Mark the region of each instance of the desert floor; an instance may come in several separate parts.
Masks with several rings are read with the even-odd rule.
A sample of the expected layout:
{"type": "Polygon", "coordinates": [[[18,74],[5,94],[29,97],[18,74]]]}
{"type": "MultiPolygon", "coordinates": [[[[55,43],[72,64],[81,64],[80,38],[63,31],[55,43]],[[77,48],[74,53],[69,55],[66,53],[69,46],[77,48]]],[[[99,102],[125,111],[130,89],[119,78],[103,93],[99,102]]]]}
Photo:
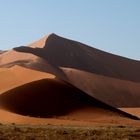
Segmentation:
{"type": "Polygon", "coordinates": [[[140,127],[133,127],[120,125],[116,126],[92,126],[85,126],[87,127],[79,126],[75,126],[51,125],[17,125],[13,124],[9,125],[2,125],[1,123],[0,128],[0,139],[3,140],[7,139],[14,140],[27,140],[25,139],[32,140],[44,140],[48,139],[53,140],[72,140],[70,139],[77,140],[95,140],[93,139],[100,140],[119,140],[117,139],[126,140],[139,140],[140,138],[140,127]]]}

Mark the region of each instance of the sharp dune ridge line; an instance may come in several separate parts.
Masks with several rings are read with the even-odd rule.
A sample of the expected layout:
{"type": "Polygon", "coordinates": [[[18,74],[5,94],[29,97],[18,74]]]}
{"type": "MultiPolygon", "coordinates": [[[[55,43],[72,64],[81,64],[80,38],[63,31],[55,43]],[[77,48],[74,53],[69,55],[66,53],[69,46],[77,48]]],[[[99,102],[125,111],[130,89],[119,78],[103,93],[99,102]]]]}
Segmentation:
{"type": "Polygon", "coordinates": [[[131,120],[140,118],[140,101],[140,61],[137,61],[111,54],[72,40],[66,39],[55,34],[51,34],[39,40],[26,46],[21,46],[5,52],[0,51],[0,80],[1,78],[0,87],[0,119],[2,122],[29,123],[33,124],[38,123],[52,122],[54,124],[84,124],[120,124],[122,123],[127,124],[140,125],[139,121],[131,120]],[[6,114],[7,119],[4,118],[6,114]]]}

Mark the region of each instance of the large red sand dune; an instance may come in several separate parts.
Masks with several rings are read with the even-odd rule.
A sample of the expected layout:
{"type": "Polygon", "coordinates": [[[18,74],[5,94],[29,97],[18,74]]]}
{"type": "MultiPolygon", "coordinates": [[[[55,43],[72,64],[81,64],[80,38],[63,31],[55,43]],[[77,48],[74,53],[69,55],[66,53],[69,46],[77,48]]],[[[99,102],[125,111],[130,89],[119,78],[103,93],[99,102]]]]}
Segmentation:
{"type": "Polygon", "coordinates": [[[19,114],[26,115],[48,117],[57,115],[58,117],[63,116],[63,118],[69,114],[69,118],[76,119],[84,117],[84,119],[90,118],[93,121],[98,115],[99,119],[102,113],[106,121],[109,116],[113,116],[113,118],[123,118],[128,117],[137,119],[133,115],[140,117],[139,113],[140,101],[140,62],[98,50],[81,43],[60,37],[54,34],[51,34],[38,41],[27,46],[22,46],[0,54],[0,79],[2,79],[0,85],[0,106],[5,110],[19,114]],[[89,111],[90,109],[90,113],[85,113],[89,111]]]}

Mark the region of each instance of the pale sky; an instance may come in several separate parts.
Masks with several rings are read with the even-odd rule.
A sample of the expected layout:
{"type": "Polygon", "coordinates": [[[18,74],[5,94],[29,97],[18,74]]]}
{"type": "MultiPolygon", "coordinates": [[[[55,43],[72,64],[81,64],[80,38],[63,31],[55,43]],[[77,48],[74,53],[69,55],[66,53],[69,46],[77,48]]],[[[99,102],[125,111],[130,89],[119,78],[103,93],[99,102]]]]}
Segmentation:
{"type": "Polygon", "coordinates": [[[140,0],[1,0],[0,3],[0,50],[5,50],[22,45],[26,45],[31,43],[50,33],[54,32],[55,33],[66,38],[73,39],[105,51],[134,59],[140,60],[140,0]]]}

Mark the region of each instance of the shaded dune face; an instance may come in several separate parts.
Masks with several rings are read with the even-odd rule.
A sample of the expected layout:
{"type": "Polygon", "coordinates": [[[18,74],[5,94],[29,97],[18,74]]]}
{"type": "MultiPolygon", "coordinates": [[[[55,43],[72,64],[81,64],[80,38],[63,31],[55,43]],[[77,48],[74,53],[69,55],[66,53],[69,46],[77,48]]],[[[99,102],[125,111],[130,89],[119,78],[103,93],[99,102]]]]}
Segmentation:
{"type": "Polygon", "coordinates": [[[5,109],[19,114],[25,115],[36,116],[45,117],[49,117],[55,115],[63,115],[71,110],[75,109],[82,106],[86,104],[91,104],[96,103],[96,105],[100,104],[97,101],[92,103],[90,97],[89,97],[81,91],[75,88],[68,84],[64,83],[64,82],[57,79],[43,79],[45,80],[41,80],[29,83],[9,91],[0,95],[0,106],[5,109]]]}

